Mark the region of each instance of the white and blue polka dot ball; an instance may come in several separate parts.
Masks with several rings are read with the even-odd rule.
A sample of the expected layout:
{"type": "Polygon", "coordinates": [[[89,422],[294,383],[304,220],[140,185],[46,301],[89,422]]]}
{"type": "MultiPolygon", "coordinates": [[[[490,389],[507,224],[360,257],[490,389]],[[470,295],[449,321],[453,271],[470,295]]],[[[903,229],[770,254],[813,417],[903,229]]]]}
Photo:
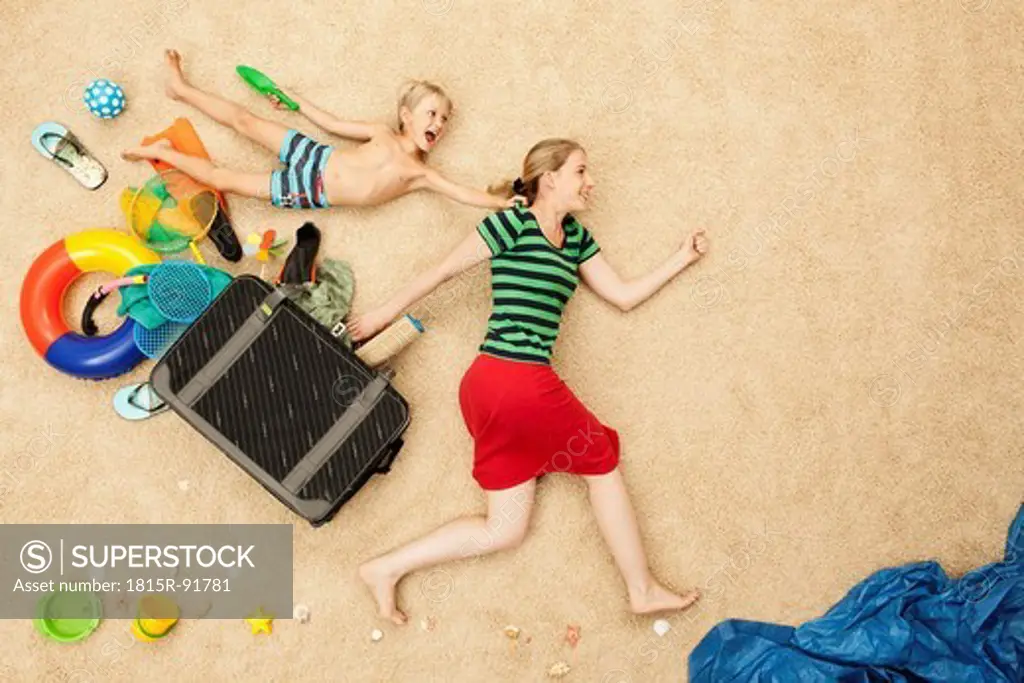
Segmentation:
{"type": "Polygon", "coordinates": [[[92,114],[102,119],[112,119],[123,112],[126,102],[125,96],[121,87],[115,83],[106,79],[97,79],[87,85],[84,92],[84,102],[92,114]]]}

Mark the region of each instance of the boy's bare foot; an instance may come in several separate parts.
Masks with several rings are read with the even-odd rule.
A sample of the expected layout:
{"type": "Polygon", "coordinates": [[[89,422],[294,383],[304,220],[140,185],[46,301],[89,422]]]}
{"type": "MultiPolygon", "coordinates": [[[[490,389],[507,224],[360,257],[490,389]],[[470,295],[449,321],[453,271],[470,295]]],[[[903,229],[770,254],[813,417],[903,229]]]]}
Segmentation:
{"type": "Polygon", "coordinates": [[[407,616],[398,609],[395,602],[395,590],[398,578],[386,572],[379,560],[370,560],[359,567],[359,576],[369,588],[378,605],[380,615],[398,625],[406,624],[407,616]]]}
{"type": "Polygon", "coordinates": [[[170,148],[171,144],[169,140],[163,139],[157,141],[150,145],[140,146],[126,149],[121,152],[121,157],[126,160],[131,161],[137,161],[158,158],[160,158],[160,150],[170,148]]]}
{"type": "Polygon", "coordinates": [[[657,582],[652,582],[644,591],[630,591],[630,603],[632,611],[636,614],[648,614],[666,611],[681,611],[691,606],[700,598],[699,590],[692,590],[681,595],[675,594],[657,582]]]}
{"type": "Polygon", "coordinates": [[[168,97],[174,100],[179,99],[182,91],[187,85],[181,69],[181,55],[175,50],[169,49],[165,51],[165,62],[167,69],[167,73],[165,90],[168,97]]]}

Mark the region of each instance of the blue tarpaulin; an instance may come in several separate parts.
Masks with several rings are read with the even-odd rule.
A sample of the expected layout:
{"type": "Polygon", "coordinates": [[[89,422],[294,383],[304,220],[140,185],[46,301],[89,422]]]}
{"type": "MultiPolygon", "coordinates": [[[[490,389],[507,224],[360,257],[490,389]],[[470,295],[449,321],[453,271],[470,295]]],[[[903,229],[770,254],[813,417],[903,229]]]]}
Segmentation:
{"type": "Polygon", "coordinates": [[[855,587],[824,615],[797,628],[743,620],[728,620],[712,628],[688,657],[691,683],[751,682],[762,683],[840,681],[847,683],[940,681],[954,683],[1024,682],[1024,506],[1020,507],[1009,531],[1003,560],[974,570],[954,581],[936,562],[919,562],[876,572],[855,587]]]}

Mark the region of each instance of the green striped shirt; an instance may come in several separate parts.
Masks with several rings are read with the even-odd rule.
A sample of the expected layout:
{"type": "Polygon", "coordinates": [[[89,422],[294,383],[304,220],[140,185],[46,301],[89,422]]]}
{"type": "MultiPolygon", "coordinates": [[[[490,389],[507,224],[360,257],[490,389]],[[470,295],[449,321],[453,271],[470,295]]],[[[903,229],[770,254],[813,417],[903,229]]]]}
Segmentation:
{"type": "Polygon", "coordinates": [[[517,207],[489,215],[476,228],[491,250],[492,296],[492,311],[488,322],[486,338],[480,348],[482,352],[513,360],[548,364],[558,333],[563,309],[579,283],[578,266],[601,250],[589,232],[570,214],[563,221],[564,239],[560,249],[552,245],[529,210],[517,207]]]}

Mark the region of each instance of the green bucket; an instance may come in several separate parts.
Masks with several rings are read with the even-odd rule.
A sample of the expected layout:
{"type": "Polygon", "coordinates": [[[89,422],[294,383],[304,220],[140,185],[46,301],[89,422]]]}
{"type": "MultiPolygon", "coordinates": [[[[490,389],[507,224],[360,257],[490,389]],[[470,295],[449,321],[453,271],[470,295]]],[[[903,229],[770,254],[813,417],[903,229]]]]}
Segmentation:
{"type": "Polygon", "coordinates": [[[48,595],[41,599],[38,605],[38,618],[33,620],[38,632],[55,641],[68,643],[82,640],[90,635],[99,625],[102,612],[102,606],[99,600],[94,594],[86,592],[56,592],[48,595]]]}

